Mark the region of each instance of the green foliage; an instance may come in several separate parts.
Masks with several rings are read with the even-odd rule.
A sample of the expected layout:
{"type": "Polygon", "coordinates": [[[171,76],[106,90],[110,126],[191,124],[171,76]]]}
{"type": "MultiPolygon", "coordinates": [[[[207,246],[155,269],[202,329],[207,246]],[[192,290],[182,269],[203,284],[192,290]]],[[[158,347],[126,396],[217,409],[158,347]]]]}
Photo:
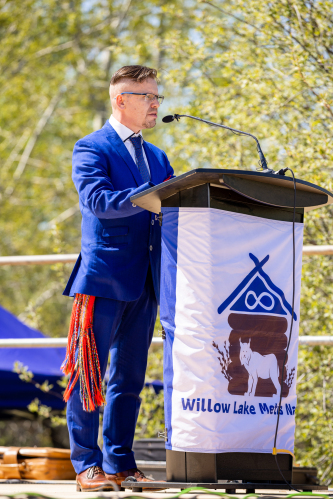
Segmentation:
{"type": "Polygon", "coordinates": [[[27,366],[25,366],[20,362],[15,362],[14,364],[13,371],[19,375],[19,379],[26,382],[32,382],[33,378],[33,373],[30,371],[29,371],[27,366]]]}
{"type": "Polygon", "coordinates": [[[33,379],[34,376],[32,372],[28,370],[28,367],[23,365],[21,362],[15,362],[14,365],[13,372],[17,373],[18,374],[20,379],[23,381],[34,384],[36,388],[37,388],[46,393],[48,392],[52,393],[52,391],[53,385],[49,384],[47,380],[46,380],[41,384],[40,384],[33,379]]]}
{"type": "MultiPolygon", "coordinates": [[[[57,426],[66,424],[66,419],[65,417],[66,409],[60,414],[52,414],[51,408],[47,406],[42,404],[38,398],[34,398],[27,407],[29,411],[36,416],[38,416],[38,420],[49,419],[52,426],[57,426]]],[[[21,380],[33,384],[37,388],[43,392],[53,394],[58,397],[62,397],[58,393],[52,391],[53,386],[46,380],[41,384],[34,380],[34,376],[27,366],[25,366],[20,362],[14,362],[13,372],[17,373],[21,380]]],[[[67,384],[67,379],[64,377],[57,383],[64,388],[67,384]]]]}
{"type": "Polygon", "coordinates": [[[333,445],[333,408],[332,385],[333,359],[332,348],[326,347],[316,347],[310,350],[302,347],[299,353],[298,384],[298,403],[296,415],[296,439],[297,443],[296,454],[301,465],[308,466],[317,465],[320,471],[321,482],[327,485],[331,484],[333,463],[332,459],[333,445]]]}
{"type": "MultiPolygon", "coordinates": [[[[164,395],[162,390],[157,396],[154,390],[151,386],[149,387],[145,387],[141,393],[141,397],[142,401],[135,434],[135,438],[156,438],[159,432],[164,432],[164,395]]],[[[150,351],[148,358],[148,362],[146,374],[146,382],[151,382],[156,380],[163,381],[163,348],[158,348],[150,351]]],[[[160,321],[159,314],[155,325],[154,336],[160,337],[162,328],[160,321]]]]}
{"type": "Polygon", "coordinates": [[[156,438],[159,432],[164,432],[164,398],[163,391],[160,391],[156,396],[154,389],[151,387],[145,387],[141,394],[142,402],[135,433],[135,438],[156,438]]]}
{"type": "MultiPolygon", "coordinates": [[[[98,0],[88,3],[82,0],[67,1],[7,0],[0,4],[1,67],[0,168],[0,206],[2,217],[0,228],[0,253],[4,255],[63,253],[80,252],[80,218],[76,193],[71,180],[71,151],[76,140],[100,127],[110,114],[108,98],[108,81],[113,71],[125,63],[141,63],[157,67],[162,80],[161,92],[168,97],[159,114],[175,112],[199,116],[250,132],[259,137],[270,168],[291,167],[297,176],[332,190],[333,128],[332,97],[333,93],[332,48],[333,29],[332,6],[330,1],[278,0],[264,2],[257,0],[212,1],[148,0],[98,0]]],[[[333,480],[331,430],[333,389],[331,353],[328,348],[302,348],[298,367],[299,391],[296,438],[296,456],[301,463],[318,466],[323,482],[329,483],[333,480]]],[[[53,336],[66,336],[72,301],[60,295],[72,265],[0,267],[0,288],[1,304],[30,324],[53,336]]],[[[184,119],[180,123],[162,124],[144,134],[147,139],[165,148],[177,174],[195,167],[220,167],[254,169],[258,167],[258,159],[253,140],[184,119]]],[[[332,334],[332,257],[306,257],[303,270],[300,334],[332,334]]],[[[326,208],[306,214],[304,244],[332,244],[332,208],[326,208]]],[[[155,436],[162,419],[161,400],[148,389],[143,392],[143,403],[139,419],[138,436],[155,436]]],[[[162,373],[160,353],[150,357],[147,379],[161,379],[162,373]]]]}
{"type": "MultiPolygon", "coordinates": [[[[102,126],[111,113],[108,91],[110,77],[115,70],[125,63],[147,63],[160,68],[162,78],[165,71],[165,36],[171,26],[180,32],[187,32],[191,25],[184,23],[183,14],[190,20],[191,14],[187,7],[170,16],[164,12],[168,0],[141,0],[137,2],[117,0],[75,1],[37,0],[7,1],[0,3],[1,70],[0,77],[1,94],[0,139],[0,206],[2,221],[0,228],[0,255],[13,255],[64,253],[78,253],[80,249],[80,217],[77,194],[71,178],[71,159],[73,147],[77,140],[102,126]],[[151,39],[159,40],[152,45],[151,39]]],[[[72,302],[61,294],[73,266],[68,264],[54,266],[0,267],[0,287],[1,305],[31,325],[52,336],[66,336],[72,302]]],[[[156,143],[162,131],[147,131],[146,137],[156,143]]]]}
{"type": "Polygon", "coordinates": [[[35,446],[42,447],[52,447],[52,439],[50,430],[44,426],[42,420],[34,417],[28,418],[26,413],[23,418],[14,415],[9,420],[0,420],[0,446],[4,446],[31,447],[35,446]]]}
{"type": "Polygon", "coordinates": [[[51,408],[40,403],[39,399],[35,398],[28,406],[28,410],[32,413],[37,413],[40,417],[45,418],[49,418],[51,413],[51,408]]]}
{"type": "MultiPolygon", "coordinates": [[[[291,167],[297,176],[332,190],[333,73],[332,64],[333,21],[330,2],[276,0],[267,3],[256,0],[237,0],[232,2],[215,1],[203,1],[199,10],[195,14],[196,36],[184,40],[176,29],[170,32],[167,42],[170,49],[168,54],[172,61],[166,80],[168,86],[176,86],[183,97],[177,108],[178,113],[199,116],[250,132],[259,137],[270,168],[291,167]]],[[[302,348],[298,367],[299,393],[296,426],[296,457],[301,463],[318,467],[321,480],[328,485],[333,480],[333,447],[331,442],[333,375],[330,348],[302,348]]],[[[169,133],[173,135],[173,152],[177,153],[176,166],[184,170],[196,166],[205,166],[254,169],[258,167],[254,141],[183,118],[180,124],[172,123],[169,133]]],[[[332,334],[332,257],[312,257],[304,259],[302,290],[300,334],[332,334]]],[[[304,244],[332,244],[332,208],[326,208],[306,214],[304,244]]]]}

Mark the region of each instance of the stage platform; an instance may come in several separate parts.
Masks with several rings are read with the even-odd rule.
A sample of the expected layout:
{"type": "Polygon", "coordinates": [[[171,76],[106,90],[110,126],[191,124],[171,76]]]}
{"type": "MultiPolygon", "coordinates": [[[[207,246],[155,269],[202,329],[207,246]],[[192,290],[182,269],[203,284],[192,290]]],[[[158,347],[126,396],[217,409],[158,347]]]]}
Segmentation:
{"type": "MultiPolygon", "coordinates": [[[[34,499],[41,497],[47,497],[57,499],[93,499],[99,497],[110,497],[128,498],[134,495],[138,498],[141,494],[135,493],[128,489],[122,492],[95,492],[85,493],[76,491],[76,485],[75,481],[43,481],[31,480],[27,481],[13,480],[0,480],[0,499],[4,499],[10,496],[18,495],[18,499],[29,499],[33,493],[34,499]]],[[[256,489],[256,494],[262,497],[274,499],[275,498],[284,499],[292,492],[285,490],[256,489]]],[[[175,488],[157,492],[142,493],[142,496],[157,499],[166,499],[179,493],[180,489],[175,488]]],[[[204,493],[200,493],[200,491],[195,491],[183,495],[184,499],[189,499],[195,497],[198,499],[203,499],[209,497],[218,497],[204,493]]],[[[247,494],[246,490],[242,489],[239,483],[237,493],[232,496],[242,499],[247,494]]],[[[333,499],[333,488],[329,488],[328,491],[317,491],[321,494],[324,494],[333,499]]]]}

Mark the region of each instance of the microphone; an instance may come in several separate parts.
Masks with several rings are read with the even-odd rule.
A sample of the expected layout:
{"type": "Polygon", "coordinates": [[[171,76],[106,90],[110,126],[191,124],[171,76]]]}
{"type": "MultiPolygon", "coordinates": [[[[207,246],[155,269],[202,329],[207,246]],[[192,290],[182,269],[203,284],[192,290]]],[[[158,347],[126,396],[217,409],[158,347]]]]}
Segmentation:
{"type": "Polygon", "coordinates": [[[267,162],[261,149],[258,139],[253,135],[249,133],[242,131],[223,125],[189,115],[183,115],[175,114],[166,116],[161,120],[165,123],[169,123],[175,120],[179,121],[180,117],[185,117],[200,121],[209,125],[223,128],[229,130],[238,135],[244,135],[252,137],[256,141],[258,154],[259,154],[259,164],[262,168],[262,171],[266,173],[277,173],[268,168],[267,162]]]}
{"type": "Polygon", "coordinates": [[[170,115],[166,116],[161,120],[165,123],[169,123],[173,121],[174,121],[175,118],[174,115],[170,115]]]}

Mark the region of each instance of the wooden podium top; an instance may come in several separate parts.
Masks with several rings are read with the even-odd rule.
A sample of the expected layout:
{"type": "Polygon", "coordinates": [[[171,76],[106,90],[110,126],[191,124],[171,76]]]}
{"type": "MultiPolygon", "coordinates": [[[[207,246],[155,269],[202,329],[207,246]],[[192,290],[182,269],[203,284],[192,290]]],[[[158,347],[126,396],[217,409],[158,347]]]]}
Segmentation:
{"type": "MultiPolygon", "coordinates": [[[[254,171],[222,169],[200,169],[192,170],[177,177],[153,187],[141,193],[131,197],[131,201],[138,206],[154,213],[159,213],[161,209],[161,202],[178,192],[207,183],[231,190],[247,198],[272,206],[294,208],[294,187],[292,177],[254,171]]],[[[296,208],[304,208],[305,212],[333,203],[333,194],[325,189],[311,183],[296,178],[296,208]]]]}

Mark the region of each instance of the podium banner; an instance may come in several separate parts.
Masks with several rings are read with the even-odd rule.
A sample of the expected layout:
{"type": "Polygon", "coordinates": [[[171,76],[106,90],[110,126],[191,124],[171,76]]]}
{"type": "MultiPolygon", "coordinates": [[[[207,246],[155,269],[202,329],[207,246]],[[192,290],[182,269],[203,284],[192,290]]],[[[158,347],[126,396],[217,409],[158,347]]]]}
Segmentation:
{"type": "Polygon", "coordinates": [[[282,383],[282,400],[277,447],[293,452],[295,423],[297,361],[303,233],[303,224],[295,222],[295,246],[296,256],[295,303],[293,329],[283,381],[281,378],[283,361],[289,336],[292,307],[293,240],[291,223],[209,208],[163,208],[161,279],[161,322],[166,334],[164,349],[164,376],[165,416],[167,435],[166,448],[171,450],[201,452],[247,452],[272,453],[280,392],[282,383]]]}

